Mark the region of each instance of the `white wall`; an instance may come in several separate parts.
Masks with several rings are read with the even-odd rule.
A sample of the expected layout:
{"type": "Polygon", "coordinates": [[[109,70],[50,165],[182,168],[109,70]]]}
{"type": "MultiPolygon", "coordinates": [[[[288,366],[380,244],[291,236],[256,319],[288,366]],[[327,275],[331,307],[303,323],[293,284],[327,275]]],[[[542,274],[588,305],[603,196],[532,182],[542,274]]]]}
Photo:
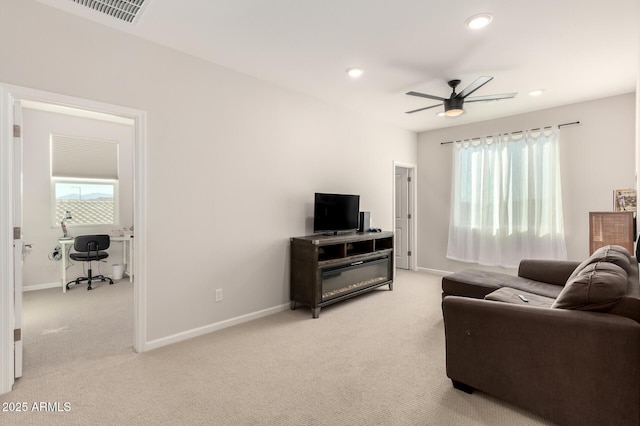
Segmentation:
{"type": "Polygon", "coordinates": [[[588,256],[588,211],[613,211],[613,189],[635,188],[635,93],[617,96],[478,123],[420,133],[418,145],[418,185],[420,189],[418,209],[419,220],[418,239],[419,267],[445,271],[455,271],[479,265],[453,261],[446,258],[449,220],[452,153],[452,145],[440,145],[441,142],[542,127],[549,125],[580,121],[579,125],[563,127],[560,133],[562,186],[565,229],[568,257],[573,260],[581,260],[588,256]]]}
{"type": "Polygon", "coordinates": [[[311,204],[314,191],[360,193],[362,210],[371,211],[374,226],[392,230],[393,160],[416,164],[416,133],[395,128],[307,97],[96,24],[34,2],[4,0],[0,20],[0,58],[0,81],[147,111],[147,211],[148,274],[147,337],[151,341],[286,303],[288,299],[288,237],[310,233],[311,204]],[[214,289],[224,288],[224,302],[214,303],[214,289]]]}
{"type": "MultiPolygon", "coordinates": [[[[66,224],[70,235],[76,235],[94,233],[110,233],[114,230],[133,226],[133,126],[51,112],[25,108],[22,115],[23,163],[23,236],[25,243],[33,246],[32,252],[25,257],[23,267],[23,286],[27,288],[60,282],[61,261],[50,261],[49,256],[62,234],[60,226],[52,226],[50,171],[50,134],[56,134],[114,141],[119,142],[119,213],[120,223],[115,226],[75,226],[72,219],[66,224]]],[[[122,244],[113,242],[109,250],[110,257],[105,264],[98,265],[105,275],[111,275],[111,264],[122,262],[122,244]]],[[[67,271],[69,279],[83,275],[82,262],[70,267],[67,271]]]]}

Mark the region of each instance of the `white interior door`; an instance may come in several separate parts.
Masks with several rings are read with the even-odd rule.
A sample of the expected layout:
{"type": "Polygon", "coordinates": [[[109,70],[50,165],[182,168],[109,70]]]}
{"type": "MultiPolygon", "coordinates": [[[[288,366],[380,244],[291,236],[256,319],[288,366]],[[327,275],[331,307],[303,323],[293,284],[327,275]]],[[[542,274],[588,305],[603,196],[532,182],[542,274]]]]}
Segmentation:
{"type": "Polygon", "coordinates": [[[13,236],[14,281],[14,378],[22,377],[22,282],[23,245],[22,232],[22,167],[21,106],[20,101],[16,100],[13,105],[14,113],[13,156],[13,180],[14,184],[13,191],[13,224],[14,234],[13,236]]]}
{"type": "Polygon", "coordinates": [[[410,182],[408,169],[403,167],[395,167],[395,247],[394,247],[396,267],[402,269],[410,269],[409,255],[410,237],[410,212],[409,205],[410,201],[409,196],[410,196],[409,185],[410,182]]]}

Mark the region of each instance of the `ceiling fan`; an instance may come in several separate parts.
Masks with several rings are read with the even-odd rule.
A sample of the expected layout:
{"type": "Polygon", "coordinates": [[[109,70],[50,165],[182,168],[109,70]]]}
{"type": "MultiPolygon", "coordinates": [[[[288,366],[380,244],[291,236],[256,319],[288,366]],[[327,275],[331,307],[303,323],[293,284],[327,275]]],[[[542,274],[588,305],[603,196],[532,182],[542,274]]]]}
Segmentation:
{"type": "Polygon", "coordinates": [[[460,84],[460,80],[454,80],[448,81],[448,85],[452,88],[452,92],[449,98],[443,98],[438,96],[430,95],[412,91],[405,93],[408,95],[422,97],[442,101],[442,103],[405,112],[409,114],[444,105],[445,110],[444,115],[451,117],[458,116],[464,112],[463,108],[464,102],[471,102],[488,101],[514,98],[518,93],[512,93],[469,97],[469,96],[494,78],[490,76],[481,76],[459,93],[456,93],[456,87],[460,84]]]}

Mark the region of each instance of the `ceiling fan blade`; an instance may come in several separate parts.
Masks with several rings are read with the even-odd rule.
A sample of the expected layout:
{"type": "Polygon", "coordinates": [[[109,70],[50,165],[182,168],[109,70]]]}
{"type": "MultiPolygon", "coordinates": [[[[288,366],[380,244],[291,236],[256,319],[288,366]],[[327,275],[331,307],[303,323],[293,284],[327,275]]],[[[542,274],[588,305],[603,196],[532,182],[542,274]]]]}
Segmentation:
{"type": "Polygon", "coordinates": [[[412,91],[408,92],[407,91],[406,95],[422,97],[435,100],[443,101],[446,99],[441,97],[425,94],[421,93],[412,91]]]}
{"type": "Polygon", "coordinates": [[[444,105],[441,103],[442,104],[438,104],[430,106],[417,109],[405,112],[407,114],[409,114],[425,110],[440,106],[444,105]]]}
{"type": "Polygon", "coordinates": [[[487,101],[507,99],[513,98],[519,93],[509,93],[505,94],[500,94],[492,95],[478,96],[470,97],[465,99],[465,102],[472,102],[487,101]]]}
{"type": "Polygon", "coordinates": [[[490,76],[481,76],[476,80],[456,95],[456,98],[464,98],[468,96],[486,84],[494,78],[490,76]]]}

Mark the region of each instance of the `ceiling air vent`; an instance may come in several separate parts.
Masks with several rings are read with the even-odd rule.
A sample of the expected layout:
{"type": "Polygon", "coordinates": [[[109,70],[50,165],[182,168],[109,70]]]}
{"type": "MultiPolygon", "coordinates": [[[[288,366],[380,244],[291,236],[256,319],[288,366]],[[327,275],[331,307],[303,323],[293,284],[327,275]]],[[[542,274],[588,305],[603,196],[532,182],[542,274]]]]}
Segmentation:
{"type": "Polygon", "coordinates": [[[134,23],[141,13],[144,5],[151,0],[72,0],[73,2],[87,7],[101,13],[128,23],[134,23]]]}

